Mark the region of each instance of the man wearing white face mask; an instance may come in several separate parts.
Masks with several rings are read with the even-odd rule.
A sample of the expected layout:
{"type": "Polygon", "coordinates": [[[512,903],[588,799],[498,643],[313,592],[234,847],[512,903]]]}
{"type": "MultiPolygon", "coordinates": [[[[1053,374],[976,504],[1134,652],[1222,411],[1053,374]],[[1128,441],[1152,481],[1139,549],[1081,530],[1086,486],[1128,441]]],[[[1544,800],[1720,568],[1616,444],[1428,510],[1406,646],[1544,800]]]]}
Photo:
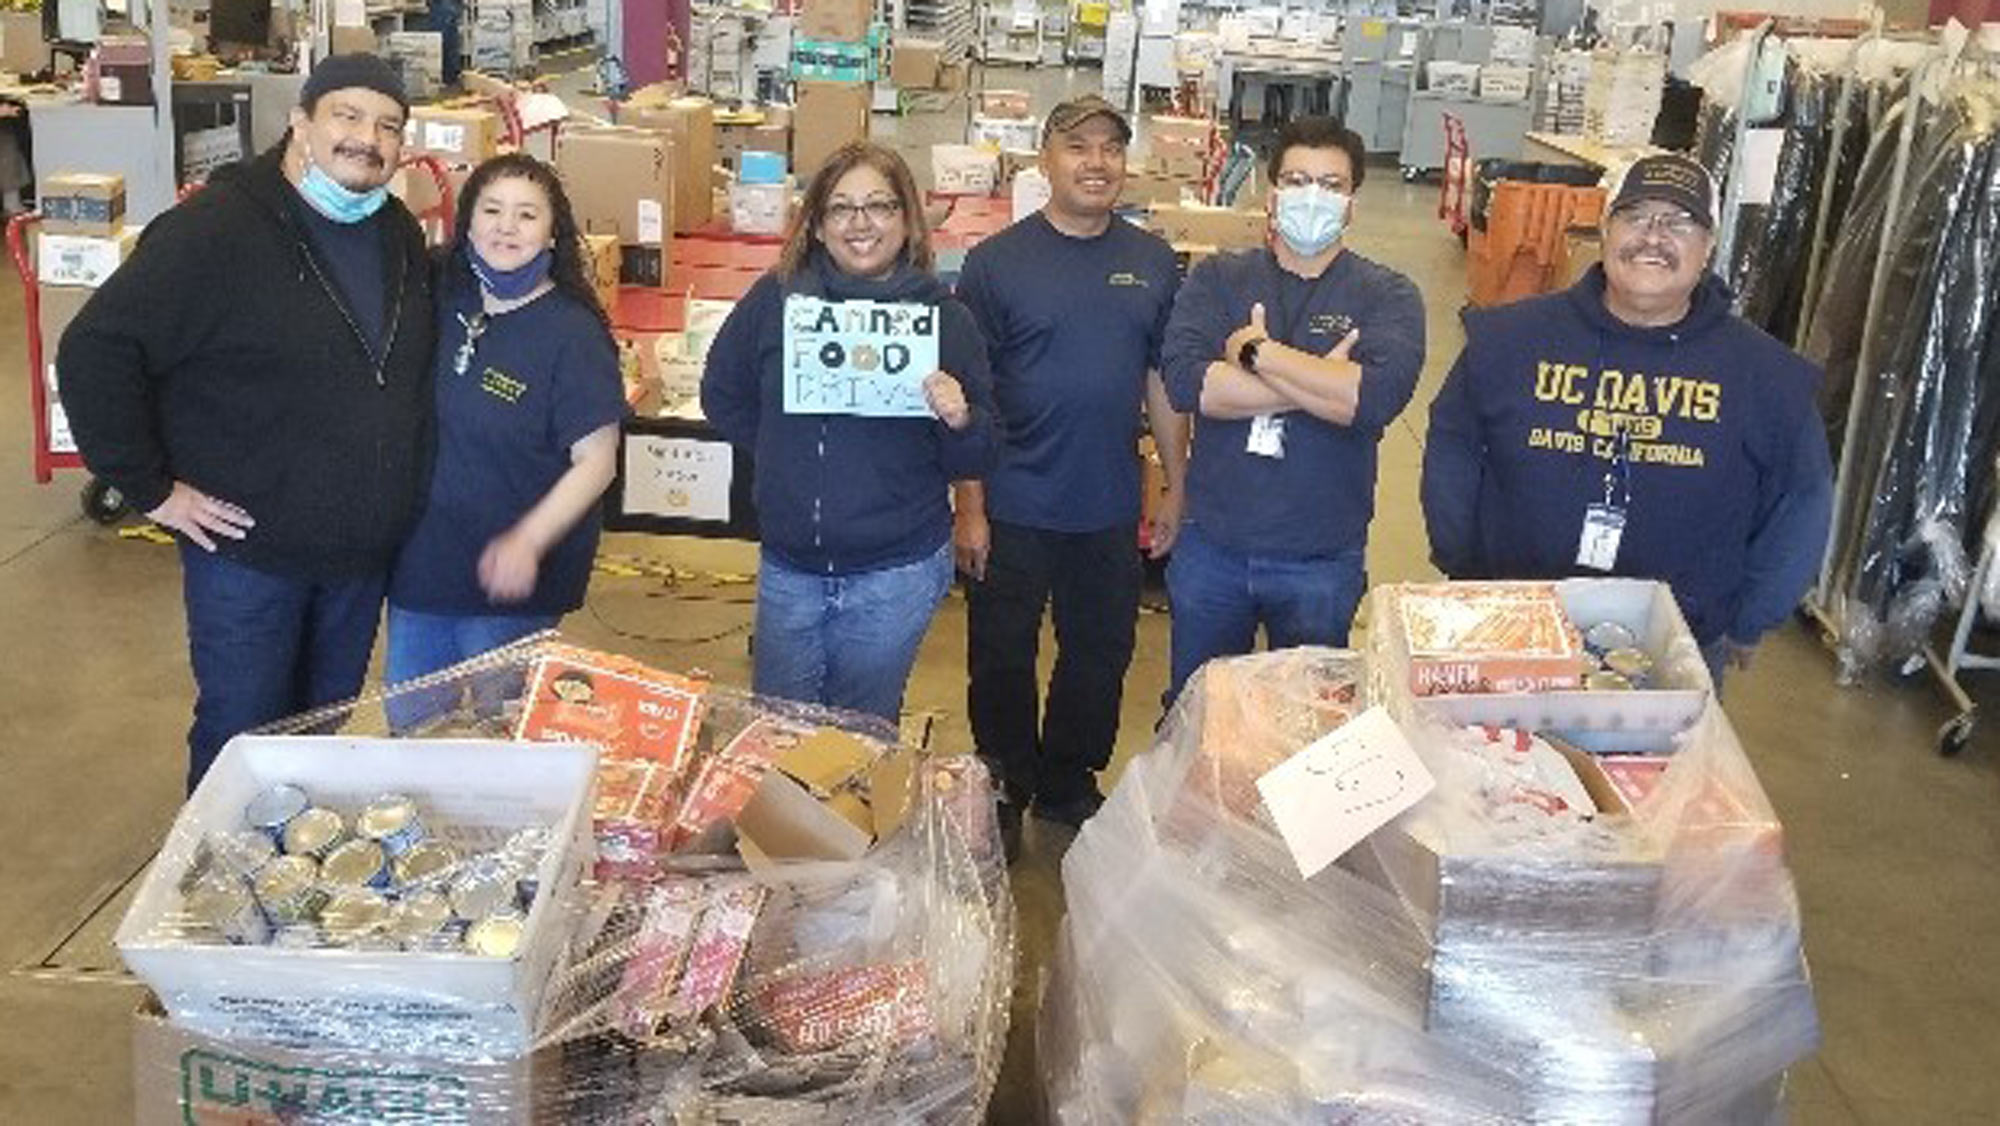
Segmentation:
{"type": "Polygon", "coordinates": [[[1385,428],[1408,405],[1424,358],[1424,317],[1420,294],[1407,278],[1344,248],[1364,170],[1362,141],[1330,118],[1303,118],[1282,129],[1271,157],[1271,231],[1267,249],[1219,256],[1197,266],[1180,291],[1163,346],[1163,370],[1174,407],[1197,413],[1188,479],[1187,515],[1167,575],[1173,615],[1170,703],[1196,668],[1210,658],[1249,652],[1261,625],[1270,648],[1307,644],[1344,645],[1365,582],[1364,555],[1375,487],[1377,444],[1385,428]]]}
{"type": "Polygon", "coordinates": [[[135,253],[93,296],[65,334],[57,360],[61,391],[80,448],[91,470],[180,540],[191,661],[198,692],[189,744],[191,789],[228,738],[249,728],[358,694],[367,670],[388,570],[420,504],[431,415],[431,293],[422,235],[410,213],[385,190],[399,157],[407,99],[393,70],[373,55],[343,55],[322,60],[307,79],[285,139],[257,159],[218,170],[204,189],[149,223],[135,253]]]}

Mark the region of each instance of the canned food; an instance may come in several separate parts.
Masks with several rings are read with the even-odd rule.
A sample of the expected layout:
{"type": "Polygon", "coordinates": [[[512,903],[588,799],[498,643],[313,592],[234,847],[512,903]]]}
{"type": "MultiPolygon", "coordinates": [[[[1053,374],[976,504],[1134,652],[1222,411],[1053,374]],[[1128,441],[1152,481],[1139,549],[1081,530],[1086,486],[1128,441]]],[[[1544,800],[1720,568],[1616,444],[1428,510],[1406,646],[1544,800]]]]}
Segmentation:
{"type": "Polygon", "coordinates": [[[234,945],[261,945],[268,941],[270,934],[269,924],[248,885],[238,879],[225,877],[203,880],[186,897],[185,910],[191,929],[212,930],[222,941],[234,945]]]}
{"type": "Polygon", "coordinates": [[[450,871],[460,863],[457,851],[451,846],[440,841],[429,840],[422,842],[394,859],[395,878],[398,883],[406,885],[418,883],[450,871]]]}
{"type": "Polygon", "coordinates": [[[514,914],[497,914],[480,919],[469,926],[465,940],[465,947],[472,954],[484,957],[510,959],[517,953],[525,936],[525,920],[514,914]]]}
{"type": "Polygon", "coordinates": [[[1642,686],[1651,675],[1654,665],[1652,657],[1644,651],[1634,647],[1626,647],[1609,651],[1603,656],[1606,669],[1624,676],[1636,687],[1642,686]]]}
{"type": "Polygon", "coordinates": [[[210,839],[211,855],[215,863],[224,870],[243,877],[250,877],[277,855],[276,845],[270,836],[257,830],[225,832],[210,839]]]}
{"type": "Polygon", "coordinates": [[[263,791],[250,801],[244,810],[244,819],[247,826],[270,837],[274,844],[281,844],[286,826],[294,818],[309,808],[310,802],[303,790],[291,785],[275,785],[263,791]]]}
{"type": "Polygon", "coordinates": [[[406,895],[394,905],[388,925],[388,932],[406,950],[434,950],[450,948],[459,944],[460,938],[449,901],[444,894],[432,891],[423,891],[406,895]]]}
{"type": "Polygon", "coordinates": [[[288,822],[283,833],[284,852],[291,855],[307,856],[317,860],[324,859],[345,835],[345,824],[339,815],[331,810],[315,807],[302,812],[288,822]]]}
{"type": "Polygon", "coordinates": [[[281,927],[312,921],[325,904],[328,895],[319,885],[319,864],[309,857],[289,855],[275,858],[259,872],[254,884],[255,897],[273,924],[281,927]]]}
{"type": "Polygon", "coordinates": [[[425,840],[426,834],[415,801],[405,795],[392,794],[381,796],[364,808],[357,819],[357,830],[360,836],[378,842],[389,857],[400,857],[425,840]]]}
{"type": "Polygon", "coordinates": [[[1616,621],[1603,621],[1592,626],[1585,632],[1585,643],[1591,649],[1603,654],[1615,650],[1636,647],[1639,640],[1631,629],[1616,621]]]}
{"type": "Polygon", "coordinates": [[[321,948],[327,944],[324,936],[319,927],[310,923],[297,923],[278,928],[272,935],[269,944],[276,949],[298,950],[321,948]]]}
{"type": "Polygon", "coordinates": [[[355,839],[339,845],[328,854],[321,865],[321,880],[326,884],[342,888],[388,888],[390,881],[388,866],[382,846],[375,841],[355,839]]]}
{"type": "Polygon", "coordinates": [[[328,942],[336,946],[349,947],[383,927],[389,918],[390,906],[381,893],[365,888],[346,888],[333,895],[321,913],[320,921],[328,942]]]}
{"type": "Polygon", "coordinates": [[[1587,691],[1628,691],[1633,689],[1633,684],[1628,678],[1614,671],[1604,670],[1589,674],[1585,679],[1584,686],[1587,691]]]}
{"type": "Polygon", "coordinates": [[[453,884],[449,892],[450,902],[454,914],[470,923],[512,910],[518,892],[514,881],[508,878],[479,874],[466,876],[453,884]]]}

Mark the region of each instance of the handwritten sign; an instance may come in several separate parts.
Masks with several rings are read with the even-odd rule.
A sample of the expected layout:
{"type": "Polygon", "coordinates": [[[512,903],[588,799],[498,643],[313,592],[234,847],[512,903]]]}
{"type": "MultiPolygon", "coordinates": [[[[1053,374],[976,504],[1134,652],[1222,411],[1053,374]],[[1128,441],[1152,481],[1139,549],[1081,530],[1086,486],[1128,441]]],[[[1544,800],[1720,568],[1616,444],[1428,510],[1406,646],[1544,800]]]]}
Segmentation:
{"type": "Polygon", "coordinates": [[[785,413],[885,417],[928,417],[931,413],[922,394],[922,380],[938,368],[938,313],[935,306],[918,303],[897,303],[856,300],[836,302],[795,294],[786,299],[783,344],[785,413]]]}
{"type": "Polygon", "coordinates": [[[1276,766],[1257,780],[1257,787],[1303,878],[1311,878],[1377,829],[1417,803],[1435,787],[1435,781],[1386,711],[1377,705],[1276,766]]]}
{"type": "Polygon", "coordinates": [[[724,442],[633,433],[626,436],[623,503],[626,513],[726,523],[730,518],[730,496],[733,477],[732,448],[724,442]]]}

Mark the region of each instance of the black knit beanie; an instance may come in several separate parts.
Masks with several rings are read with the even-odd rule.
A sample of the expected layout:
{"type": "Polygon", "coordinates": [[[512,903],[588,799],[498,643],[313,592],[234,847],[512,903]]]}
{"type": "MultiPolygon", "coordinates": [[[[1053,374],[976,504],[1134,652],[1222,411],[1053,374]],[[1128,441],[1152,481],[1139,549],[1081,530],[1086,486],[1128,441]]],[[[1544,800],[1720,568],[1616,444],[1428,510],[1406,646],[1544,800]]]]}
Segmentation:
{"type": "Polygon", "coordinates": [[[339,89],[364,88],[380,93],[390,98],[407,112],[409,100],[401,79],[388,63],[376,55],[363,52],[329,56],[315,64],[302,87],[299,105],[310,113],[323,95],[339,89]]]}

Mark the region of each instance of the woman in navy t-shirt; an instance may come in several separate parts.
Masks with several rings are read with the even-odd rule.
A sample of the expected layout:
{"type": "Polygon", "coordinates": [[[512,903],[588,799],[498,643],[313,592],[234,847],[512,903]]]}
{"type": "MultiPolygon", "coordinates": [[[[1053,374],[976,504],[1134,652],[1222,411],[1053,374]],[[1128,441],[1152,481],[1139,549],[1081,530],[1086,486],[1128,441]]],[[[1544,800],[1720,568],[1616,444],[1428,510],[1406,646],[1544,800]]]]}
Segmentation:
{"type": "Polygon", "coordinates": [[[438,283],[436,376],[437,458],[425,511],[398,560],[389,591],[386,679],[392,684],[427,674],[548,627],[583,602],[599,534],[598,502],[614,477],[619,425],[628,410],[609,323],[585,277],[578,226],[554,169],[530,156],[515,154],[492,159],[475,169],[459,197],[455,235],[438,283]]]}

